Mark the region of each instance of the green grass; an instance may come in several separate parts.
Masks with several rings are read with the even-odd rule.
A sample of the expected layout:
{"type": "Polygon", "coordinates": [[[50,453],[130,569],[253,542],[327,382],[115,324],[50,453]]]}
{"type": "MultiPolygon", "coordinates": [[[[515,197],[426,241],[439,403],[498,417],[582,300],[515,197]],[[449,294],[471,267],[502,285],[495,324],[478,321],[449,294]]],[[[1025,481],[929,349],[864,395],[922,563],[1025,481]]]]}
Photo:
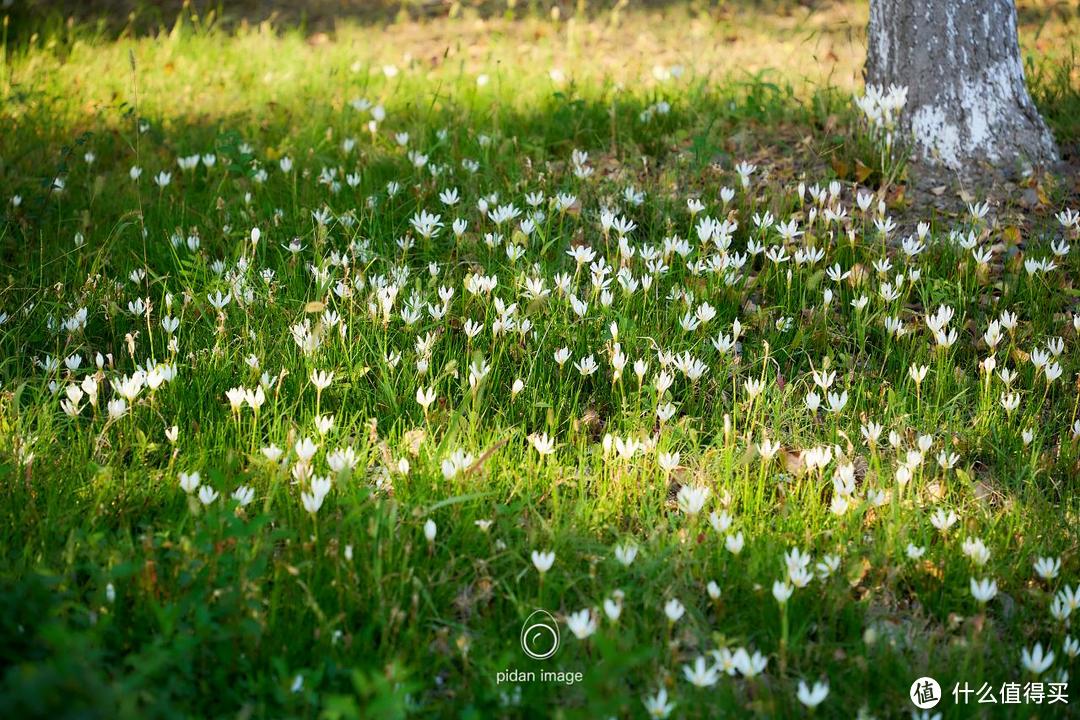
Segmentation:
{"type": "MultiPolygon", "coordinates": [[[[1076,667],[1063,646],[1071,630],[1049,612],[1056,593],[1077,586],[1078,356],[1077,233],[1052,219],[1070,200],[1068,183],[1037,175],[1024,181],[1045,203],[1033,212],[1008,195],[984,218],[913,204],[896,185],[856,187],[856,161],[869,156],[849,99],[859,51],[843,41],[866,9],[841,6],[803,15],[644,13],[560,23],[539,19],[341,27],[328,43],[266,26],[232,33],[183,21],[157,37],[112,39],[78,25],[11,42],[0,72],[0,264],[0,350],[0,713],[5,717],[643,717],[643,699],[665,687],[679,717],[801,716],[798,682],[829,682],[819,717],[908,717],[911,681],[930,674],[944,687],[943,717],[970,717],[973,709],[952,703],[952,685],[1031,681],[1020,652],[1039,642],[1057,655],[1044,683],[1076,667]],[[710,689],[692,686],[682,669],[712,650],[759,650],[769,663],[757,678],[724,675],[710,689]],[[772,592],[794,547],[840,566],[778,604],[772,592]],[[563,645],[552,659],[532,662],[520,649],[522,622],[539,607],[558,621],[563,645]],[[124,377],[167,364],[176,378],[140,392],[117,418],[107,412],[124,377]],[[295,470],[302,437],[319,444],[309,469],[333,484],[316,514],[302,504],[313,481],[295,470]],[[610,265],[610,305],[566,251],[585,244],[610,265]],[[823,258],[798,265],[746,253],[749,244],[822,249],[823,258]],[[658,392],[659,353],[698,358],[707,370],[694,381],[670,363],[671,389],[658,392]],[[700,242],[696,227],[705,216],[739,222],[726,249],[700,242]],[[579,683],[497,682],[511,669],[582,672],[579,683]],[[1002,408],[1003,379],[978,367],[989,355],[1016,374],[1017,410],[1002,408]],[[956,342],[938,348],[925,318],[948,305],[956,342]],[[850,464],[858,480],[847,512],[836,513],[834,477],[850,464]],[[61,402],[89,377],[98,380],[98,401],[67,414],[61,402]],[[524,214],[498,225],[477,204],[494,193],[524,214]],[[259,387],[264,372],[265,404],[232,411],[226,392],[259,387]],[[618,231],[601,229],[602,207],[635,221],[621,258],[618,231]],[[180,487],[180,473],[194,473],[220,496],[206,506],[180,487]],[[767,211],[805,233],[790,242],[751,220],[767,211]],[[1064,237],[1072,246],[1048,273],[1024,270],[1064,237]],[[908,258],[899,247],[919,219],[930,223],[924,250],[908,258]],[[1063,375],[1050,383],[1029,357],[1050,344],[1063,375]],[[709,488],[704,510],[691,515],[675,500],[680,488],[709,488]],[[409,222],[422,210],[439,214],[444,228],[426,241],[409,222]],[[995,252],[983,267],[949,234],[954,228],[995,252]],[[599,628],[579,641],[565,620],[592,607],[599,628]],[[1007,310],[1019,319],[992,351],[983,334],[1007,310]],[[971,577],[996,579],[999,594],[983,606],[969,592],[971,577]],[[875,227],[878,198],[902,225],[886,239],[875,227]],[[589,307],[582,318],[555,285],[560,272],[589,307]],[[836,373],[829,391],[848,395],[834,413],[813,372],[836,373]],[[536,191],[544,213],[528,236],[518,228],[536,191]],[[837,181],[838,197],[817,202],[796,189],[837,181]],[[966,538],[981,538],[990,554],[981,567],[961,551],[966,538]],[[385,107],[386,117],[372,133],[357,97],[385,107]],[[717,313],[696,331],[680,322],[707,301],[717,313]],[[356,467],[334,473],[327,455],[352,447],[356,467]],[[712,341],[741,323],[739,346],[720,353],[712,341]],[[293,338],[305,321],[320,343],[307,354],[293,338]],[[183,171],[176,158],[211,153],[215,164],[183,171]],[[1037,577],[1036,558],[1061,558],[1056,578],[1037,577]],[[629,567],[615,560],[614,547],[632,542],[640,551],[629,567]],[[441,287],[455,289],[445,317],[431,317],[441,287]],[[807,450],[830,448],[827,467],[807,470],[807,450]],[[726,275],[693,266],[710,257],[737,265],[726,275]],[[685,44],[729,33],[736,38],[698,52],[685,44]],[[607,448],[634,439],[646,447],[628,459],[607,448]],[[554,565],[541,577],[531,552],[554,551],[554,565]],[[939,508],[959,518],[946,533],[930,523],[939,508]],[[545,432],[556,451],[541,457],[528,438],[545,432]],[[572,151],[588,151],[589,177],[573,172],[572,151]],[[454,474],[442,468],[458,449],[473,458],[454,474]],[[388,319],[375,288],[398,287],[388,319]],[[475,276],[498,277],[494,291],[470,293],[475,276]],[[735,168],[742,160],[759,165],[745,189],[735,168]],[[611,361],[616,341],[629,360],[618,380],[611,361]],[[600,369],[585,377],[573,365],[591,353],[600,369]],[[622,265],[639,285],[628,293],[614,276],[622,265]],[[688,239],[688,258],[664,246],[673,236],[688,239]],[[241,485],[254,491],[246,508],[229,497],[241,485]],[[313,371],[333,371],[333,383],[318,392],[313,371]],[[676,623],[664,615],[672,598],[687,609],[676,623]],[[535,299],[525,289],[537,277],[551,294],[535,299]],[[622,591],[617,622],[601,608],[622,591]],[[857,192],[877,192],[867,212],[857,208],[857,192]],[[495,333],[507,317],[532,329],[495,333]],[[884,427],[875,445],[862,432],[873,421],[884,427]],[[416,392],[431,387],[437,397],[425,411],[416,392]],[[559,192],[577,198],[565,211],[551,204],[559,192]],[[452,187],[462,199],[450,208],[438,196],[452,187]],[[903,321],[902,338],[885,330],[888,317],[903,321]],[[738,532],[746,543],[737,555],[724,546],[738,532]],[[766,438],[782,447],[772,458],[759,451],[766,438]],[[628,185],[646,193],[638,206],[624,195],[628,185]],[[952,469],[938,466],[940,452],[958,455],[952,469]],[[449,227],[455,217],[469,224],[458,240],[449,227]],[[881,294],[902,273],[897,298],[881,294]],[[470,366],[489,368],[473,388],[470,366]],[[685,69],[666,80],[653,67],[685,69]],[[231,295],[219,311],[209,297],[231,295]],[[926,365],[921,385],[908,372],[926,365]]],[[[1074,91],[1063,42],[1074,21],[1059,17],[1024,40],[1056,38],[1029,73],[1033,93],[1065,145],[1074,91]]],[[[1060,705],[1025,706],[1024,715],[1061,717],[1060,705]]]]}

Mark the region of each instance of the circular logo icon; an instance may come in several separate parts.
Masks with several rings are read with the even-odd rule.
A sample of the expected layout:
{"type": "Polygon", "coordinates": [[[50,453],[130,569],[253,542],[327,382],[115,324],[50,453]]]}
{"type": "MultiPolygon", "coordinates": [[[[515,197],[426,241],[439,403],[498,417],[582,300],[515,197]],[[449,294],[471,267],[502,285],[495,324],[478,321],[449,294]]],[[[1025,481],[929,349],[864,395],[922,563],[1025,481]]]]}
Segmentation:
{"type": "Polygon", "coordinates": [[[553,656],[559,648],[560,636],[558,625],[553,616],[545,610],[538,609],[529,615],[522,627],[520,638],[521,647],[527,656],[539,660],[544,660],[553,656]]]}
{"type": "Polygon", "coordinates": [[[917,708],[926,710],[934,708],[941,701],[941,688],[938,682],[934,678],[927,676],[916,679],[910,689],[909,696],[912,702],[917,708]]]}

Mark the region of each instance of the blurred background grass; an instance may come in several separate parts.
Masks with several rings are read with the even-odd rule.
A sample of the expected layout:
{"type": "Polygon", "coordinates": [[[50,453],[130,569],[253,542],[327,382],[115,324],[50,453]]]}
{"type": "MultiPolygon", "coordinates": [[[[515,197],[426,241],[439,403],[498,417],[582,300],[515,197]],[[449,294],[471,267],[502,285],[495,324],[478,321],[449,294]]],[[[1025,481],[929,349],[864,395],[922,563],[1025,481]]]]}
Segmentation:
{"type": "MultiPolygon", "coordinates": [[[[339,0],[91,1],[0,0],[0,17],[6,18],[0,74],[0,118],[8,132],[0,141],[0,179],[46,172],[27,164],[59,143],[69,147],[87,132],[126,133],[133,113],[152,122],[171,152],[187,152],[230,128],[283,153],[325,131],[351,99],[365,95],[412,119],[416,130],[452,119],[491,131],[542,139],[547,151],[569,152],[570,145],[608,149],[631,162],[635,143],[653,143],[644,153],[660,160],[669,149],[691,153],[699,166],[723,152],[748,154],[769,151],[800,164],[806,154],[842,175],[855,158],[835,159],[852,92],[861,87],[868,2],[853,1],[799,3],[786,0],[611,0],[604,2],[533,0],[339,0]],[[669,137],[636,131],[631,118],[658,100],[673,101],[680,130],[669,137]],[[402,74],[386,77],[387,66],[402,74]]],[[[1080,1],[1023,0],[1019,5],[1020,35],[1031,91],[1073,167],[1080,156],[1080,67],[1077,62],[1080,1]]]]}
{"type": "MultiPolygon", "coordinates": [[[[859,159],[843,148],[852,123],[850,94],[862,86],[868,2],[710,1],[612,0],[608,2],[312,0],[305,2],[239,0],[195,2],[0,0],[0,18],[6,18],[0,78],[0,184],[25,195],[31,182],[47,189],[54,173],[65,173],[67,153],[92,133],[98,146],[118,150],[130,144],[133,116],[148,120],[164,167],[174,163],[167,153],[191,153],[236,132],[268,149],[269,157],[333,145],[326,132],[346,132],[339,113],[357,96],[384,103],[398,123],[418,134],[450,122],[509,137],[538,164],[578,147],[604,152],[613,162],[639,166],[642,155],[654,159],[650,172],[671,173],[671,183],[690,185],[710,162],[736,156],[819,176],[823,169],[845,178],[859,159]],[[636,121],[640,112],[659,100],[673,103],[668,129],[660,132],[636,121]]],[[[1019,5],[1020,35],[1031,91],[1073,168],[1080,157],[1080,69],[1077,62],[1080,1],[1023,0],[1019,5]]],[[[135,152],[109,152],[100,162],[123,167],[137,163],[135,152]]]]}
{"type": "MultiPolygon", "coordinates": [[[[574,72],[633,82],[642,65],[681,63],[704,73],[759,72],[767,67],[787,81],[827,81],[845,90],[861,82],[868,4],[866,0],[471,0],[160,0],[0,0],[0,14],[5,18],[4,51],[30,47],[63,50],[78,39],[100,43],[124,38],[174,36],[183,25],[203,32],[301,34],[312,47],[345,43],[389,62],[438,64],[464,57],[474,65],[485,60],[545,59],[577,62],[574,72]],[[583,48],[583,55],[538,57],[538,50],[554,42],[568,49],[583,48]],[[491,49],[501,41],[509,51],[508,57],[493,57],[491,49]]],[[[1076,100],[1080,79],[1075,49],[1080,32],[1080,0],[1019,0],[1020,35],[1033,91],[1050,106],[1043,111],[1065,122],[1079,115],[1076,100]]],[[[1075,125],[1066,133],[1075,140],[1075,125]]]]}

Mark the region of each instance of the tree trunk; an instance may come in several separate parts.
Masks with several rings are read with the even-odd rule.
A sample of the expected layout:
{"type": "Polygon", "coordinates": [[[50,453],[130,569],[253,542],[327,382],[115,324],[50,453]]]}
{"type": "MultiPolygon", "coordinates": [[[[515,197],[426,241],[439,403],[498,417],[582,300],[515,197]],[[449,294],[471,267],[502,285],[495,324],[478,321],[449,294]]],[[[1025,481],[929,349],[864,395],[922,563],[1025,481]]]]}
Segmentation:
{"type": "Polygon", "coordinates": [[[983,161],[1002,168],[1023,161],[1037,164],[1054,162],[1059,157],[1054,139],[1027,92],[1018,44],[1016,10],[1013,0],[871,0],[865,82],[886,88],[891,84],[908,87],[907,103],[901,115],[901,127],[910,134],[917,157],[968,175],[983,161]]]}

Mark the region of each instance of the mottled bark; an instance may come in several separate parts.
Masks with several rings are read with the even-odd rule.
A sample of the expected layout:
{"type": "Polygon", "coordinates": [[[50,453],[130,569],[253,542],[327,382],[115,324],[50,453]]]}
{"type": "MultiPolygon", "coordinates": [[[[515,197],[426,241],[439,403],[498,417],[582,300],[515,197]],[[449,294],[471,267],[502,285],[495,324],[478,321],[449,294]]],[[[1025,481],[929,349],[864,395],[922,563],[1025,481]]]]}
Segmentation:
{"type": "Polygon", "coordinates": [[[965,173],[983,161],[1002,168],[1022,162],[1051,163],[1058,157],[1055,141],[1027,92],[1017,37],[1016,9],[1013,0],[871,0],[865,82],[886,87],[891,84],[908,86],[908,99],[900,122],[913,141],[917,157],[965,173]]]}

